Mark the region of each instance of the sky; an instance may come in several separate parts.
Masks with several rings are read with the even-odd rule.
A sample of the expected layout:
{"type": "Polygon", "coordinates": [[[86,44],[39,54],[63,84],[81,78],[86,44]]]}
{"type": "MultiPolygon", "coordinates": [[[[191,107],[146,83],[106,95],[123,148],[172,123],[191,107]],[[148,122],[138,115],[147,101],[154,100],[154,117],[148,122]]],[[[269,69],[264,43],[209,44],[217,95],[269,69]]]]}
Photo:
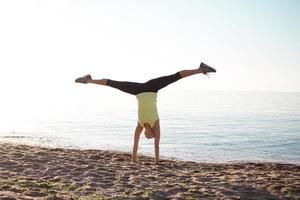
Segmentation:
{"type": "Polygon", "coordinates": [[[208,78],[204,76],[193,76],[169,88],[173,89],[271,91],[300,92],[300,1],[296,0],[167,0],[160,1],[126,0],[113,0],[109,1],[93,0],[1,0],[0,5],[0,73],[1,109],[10,109],[12,105],[22,107],[49,104],[53,102],[70,102],[75,100],[104,98],[100,93],[107,94],[113,91],[106,88],[99,89],[94,86],[79,85],[74,83],[74,78],[90,73],[94,79],[107,78],[118,80],[143,82],[159,76],[171,74],[183,69],[197,68],[202,61],[216,68],[218,72],[208,78]]]}

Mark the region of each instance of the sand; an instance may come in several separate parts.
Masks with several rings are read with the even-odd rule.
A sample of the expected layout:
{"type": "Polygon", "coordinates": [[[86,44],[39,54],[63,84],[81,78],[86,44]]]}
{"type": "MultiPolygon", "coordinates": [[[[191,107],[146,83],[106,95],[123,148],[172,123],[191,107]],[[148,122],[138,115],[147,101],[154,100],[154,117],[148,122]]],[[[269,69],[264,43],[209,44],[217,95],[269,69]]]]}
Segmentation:
{"type": "Polygon", "coordinates": [[[270,163],[241,163],[219,164],[203,163],[169,160],[162,160],[158,166],[153,163],[153,158],[141,156],[138,163],[131,163],[131,155],[127,153],[95,150],[54,149],[4,143],[0,143],[0,200],[20,199],[24,200],[37,199],[141,199],[266,199],[300,199],[300,166],[288,164],[270,163]]]}

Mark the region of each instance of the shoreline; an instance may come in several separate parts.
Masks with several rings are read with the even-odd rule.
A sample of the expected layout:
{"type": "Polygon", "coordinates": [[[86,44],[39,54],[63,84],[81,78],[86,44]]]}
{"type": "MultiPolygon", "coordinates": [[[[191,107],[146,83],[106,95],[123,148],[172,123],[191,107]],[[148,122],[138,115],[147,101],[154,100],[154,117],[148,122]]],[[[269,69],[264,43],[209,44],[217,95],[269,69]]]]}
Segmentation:
{"type": "Polygon", "coordinates": [[[300,199],[300,166],[296,164],[269,162],[245,162],[223,163],[203,163],[174,159],[162,158],[159,165],[154,164],[153,157],[145,156],[139,156],[139,163],[131,163],[131,154],[119,151],[97,150],[85,150],[57,148],[50,148],[10,143],[0,143],[0,199],[8,198],[15,199],[189,199],[300,199]]]}
{"type": "MultiPolygon", "coordinates": [[[[190,159],[176,158],[176,157],[160,155],[160,160],[165,160],[187,162],[192,162],[204,164],[243,164],[252,163],[256,164],[263,163],[269,163],[284,164],[291,165],[300,166],[300,162],[293,161],[273,160],[239,160],[219,161],[208,161],[210,160],[205,161],[201,161],[190,159]]],[[[132,152],[123,150],[109,149],[98,149],[79,147],[57,147],[49,145],[30,143],[25,142],[21,143],[13,141],[0,141],[0,145],[3,144],[18,145],[22,145],[41,148],[52,149],[61,149],[72,150],[89,151],[87,150],[103,151],[112,153],[129,154],[131,155],[132,152]]],[[[144,153],[138,153],[138,157],[139,156],[149,157],[154,159],[154,153],[150,154],[151,153],[142,154],[144,153]]]]}

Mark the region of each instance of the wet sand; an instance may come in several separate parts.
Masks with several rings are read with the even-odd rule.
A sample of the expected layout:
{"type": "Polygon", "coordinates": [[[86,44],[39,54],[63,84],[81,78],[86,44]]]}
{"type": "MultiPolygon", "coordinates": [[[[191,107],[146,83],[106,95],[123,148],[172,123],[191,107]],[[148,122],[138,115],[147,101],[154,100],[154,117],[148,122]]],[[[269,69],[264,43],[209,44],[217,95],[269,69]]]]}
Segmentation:
{"type": "Polygon", "coordinates": [[[97,150],[54,149],[4,143],[0,143],[0,200],[9,200],[18,199],[22,200],[39,199],[53,200],[58,199],[124,199],[205,199],[300,199],[300,165],[272,163],[249,163],[215,164],[168,160],[162,160],[158,166],[153,163],[153,158],[141,156],[138,163],[131,163],[131,155],[127,153],[97,150]]]}

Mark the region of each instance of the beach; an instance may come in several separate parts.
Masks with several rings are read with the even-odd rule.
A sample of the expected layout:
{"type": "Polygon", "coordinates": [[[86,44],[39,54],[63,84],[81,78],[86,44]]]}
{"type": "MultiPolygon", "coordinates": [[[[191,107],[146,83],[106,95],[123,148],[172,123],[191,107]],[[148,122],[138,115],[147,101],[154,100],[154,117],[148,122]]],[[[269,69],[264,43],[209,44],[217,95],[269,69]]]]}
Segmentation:
{"type": "Polygon", "coordinates": [[[149,199],[300,199],[300,165],[273,163],[229,163],[223,164],[203,163],[166,159],[161,159],[160,164],[155,166],[152,157],[140,156],[137,163],[132,163],[130,153],[98,150],[83,150],[56,148],[48,148],[8,143],[0,143],[0,200],[20,199],[24,200],[35,199],[149,199]]]}

